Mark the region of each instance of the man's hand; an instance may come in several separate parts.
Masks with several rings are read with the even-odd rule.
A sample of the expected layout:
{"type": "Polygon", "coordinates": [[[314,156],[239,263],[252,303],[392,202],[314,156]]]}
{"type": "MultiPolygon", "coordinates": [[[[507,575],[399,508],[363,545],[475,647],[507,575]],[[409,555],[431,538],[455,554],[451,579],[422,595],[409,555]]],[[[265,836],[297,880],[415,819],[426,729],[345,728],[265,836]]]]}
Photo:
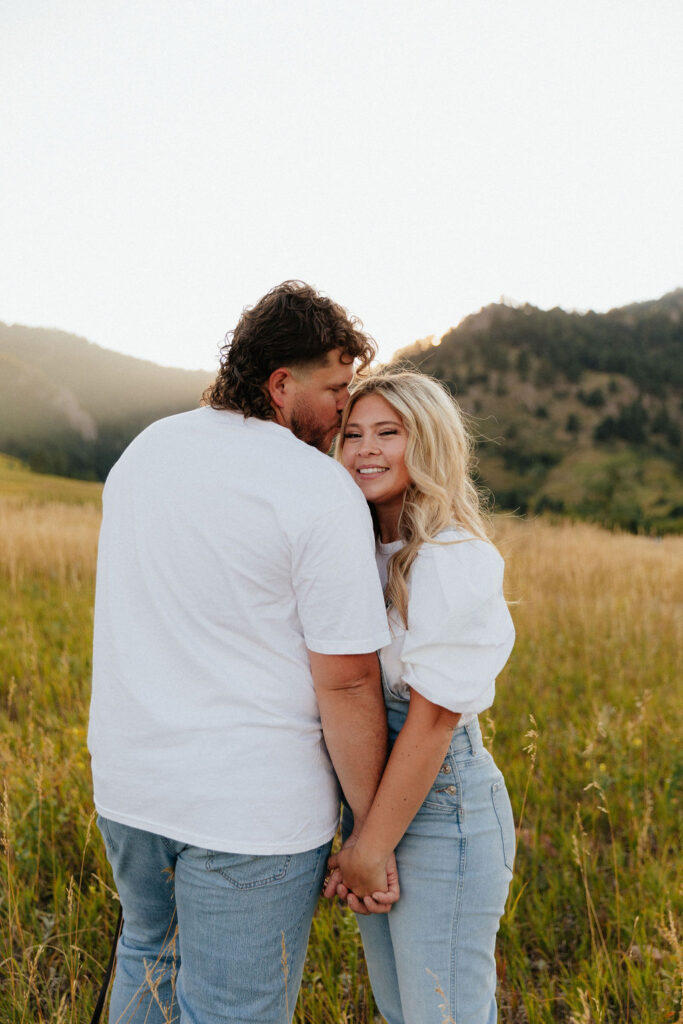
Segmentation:
{"type": "Polygon", "coordinates": [[[328,867],[332,869],[339,868],[344,886],[359,897],[363,897],[374,893],[388,891],[387,879],[384,861],[368,862],[358,852],[358,847],[355,843],[353,846],[344,848],[337,854],[329,858],[328,867]]]}
{"type": "Polygon", "coordinates": [[[392,852],[387,861],[377,862],[366,859],[356,845],[358,837],[351,835],[339,853],[329,858],[328,865],[331,873],[322,892],[328,899],[335,895],[346,901],[354,912],[365,915],[372,913],[388,913],[393,905],[401,896],[395,857],[392,852]]]}

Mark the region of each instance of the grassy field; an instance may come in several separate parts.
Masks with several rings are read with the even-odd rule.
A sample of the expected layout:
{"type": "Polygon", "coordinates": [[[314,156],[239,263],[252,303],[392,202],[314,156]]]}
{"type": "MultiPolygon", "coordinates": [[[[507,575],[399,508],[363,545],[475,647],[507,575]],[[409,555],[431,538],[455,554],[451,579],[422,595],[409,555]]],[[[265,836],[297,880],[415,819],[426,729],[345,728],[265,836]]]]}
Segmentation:
{"type": "MultiPolygon", "coordinates": [[[[505,1023],[536,1022],[665,1024],[683,1020],[683,866],[680,853],[683,770],[681,686],[674,659],[680,631],[683,538],[652,539],[601,531],[595,526],[501,520],[496,539],[508,562],[507,590],[518,632],[517,647],[499,682],[495,709],[481,718],[487,741],[508,778],[519,834],[516,874],[499,942],[500,1017],[505,1023]]],[[[86,737],[95,550],[99,518],[99,486],[34,476],[6,460],[0,460],[0,760],[3,770],[0,906],[0,1021],[4,1024],[85,1022],[89,1019],[117,912],[109,871],[93,821],[86,737]]],[[[322,904],[315,919],[296,1021],[320,1024],[371,1024],[377,1019],[352,914],[322,904]]]]}

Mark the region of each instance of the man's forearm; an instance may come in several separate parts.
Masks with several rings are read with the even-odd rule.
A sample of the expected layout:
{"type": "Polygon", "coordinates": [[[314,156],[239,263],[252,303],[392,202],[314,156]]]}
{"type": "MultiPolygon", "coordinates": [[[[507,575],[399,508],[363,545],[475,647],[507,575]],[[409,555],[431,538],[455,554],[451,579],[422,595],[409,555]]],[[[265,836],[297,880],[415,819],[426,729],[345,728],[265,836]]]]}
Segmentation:
{"type": "Polygon", "coordinates": [[[387,758],[387,724],[377,659],[375,655],[334,657],[311,654],[311,665],[315,682],[323,732],[327,748],[346,800],[354,814],[355,830],[363,823],[371,805],[387,758]]]}

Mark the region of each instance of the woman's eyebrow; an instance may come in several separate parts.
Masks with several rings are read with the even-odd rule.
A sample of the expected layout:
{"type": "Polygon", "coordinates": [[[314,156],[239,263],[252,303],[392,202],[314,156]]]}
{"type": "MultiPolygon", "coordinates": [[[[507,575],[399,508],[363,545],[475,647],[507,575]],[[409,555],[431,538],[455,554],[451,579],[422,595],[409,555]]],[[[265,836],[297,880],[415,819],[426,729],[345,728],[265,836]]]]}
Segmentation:
{"type": "MultiPolygon", "coordinates": [[[[390,420],[386,421],[378,421],[370,424],[370,426],[374,428],[383,426],[387,425],[398,426],[402,425],[397,421],[390,420]]],[[[357,427],[362,425],[350,420],[346,422],[348,427],[352,426],[357,427]]]]}

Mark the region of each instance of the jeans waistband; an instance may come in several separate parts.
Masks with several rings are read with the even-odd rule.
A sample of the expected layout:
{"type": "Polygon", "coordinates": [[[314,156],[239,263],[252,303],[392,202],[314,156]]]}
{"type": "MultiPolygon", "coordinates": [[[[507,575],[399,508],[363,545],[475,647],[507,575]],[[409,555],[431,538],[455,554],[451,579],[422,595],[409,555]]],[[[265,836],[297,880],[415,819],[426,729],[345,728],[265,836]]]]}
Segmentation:
{"type": "MultiPolygon", "coordinates": [[[[455,727],[449,749],[452,753],[465,751],[469,751],[473,754],[479,754],[483,748],[483,742],[478,717],[474,718],[463,725],[455,727]]],[[[393,743],[405,720],[410,702],[394,698],[386,702],[391,743],[393,743]]]]}
{"type": "Polygon", "coordinates": [[[478,719],[474,718],[463,725],[457,727],[454,731],[449,749],[454,753],[458,753],[464,751],[468,751],[474,754],[480,753],[483,749],[483,741],[480,727],[478,719]]]}

